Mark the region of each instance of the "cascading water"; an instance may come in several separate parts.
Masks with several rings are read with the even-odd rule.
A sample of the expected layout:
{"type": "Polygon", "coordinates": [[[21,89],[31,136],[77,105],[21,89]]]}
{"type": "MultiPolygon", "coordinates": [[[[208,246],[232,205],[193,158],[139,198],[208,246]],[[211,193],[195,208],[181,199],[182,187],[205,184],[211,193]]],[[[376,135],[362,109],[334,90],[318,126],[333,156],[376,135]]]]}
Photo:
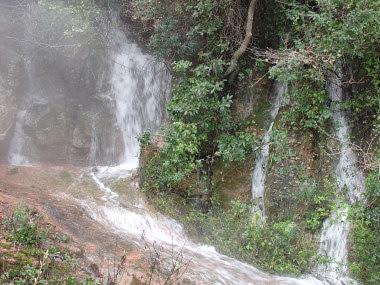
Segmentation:
{"type": "Polygon", "coordinates": [[[265,195],[265,180],[269,155],[270,143],[272,132],[273,126],[278,113],[283,101],[283,98],[287,91],[287,83],[279,82],[275,83],[274,91],[275,97],[272,106],[270,114],[270,122],[269,126],[264,135],[261,146],[261,151],[256,159],[252,177],[252,184],[251,188],[252,196],[254,207],[252,211],[254,215],[258,215],[258,218],[253,218],[258,220],[259,222],[263,222],[266,218],[264,201],[265,195]]]}
{"type": "Polygon", "coordinates": [[[89,165],[97,165],[97,159],[96,155],[98,147],[98,141],[97,137],[96,126],[94,122],[92,124],[91,139],[91,143],[89,157],[89,165]]]}
{"type": "MultiPolygon", "coordinates": [[[[328,91],[331,99],[334,105],[333,116],[335,127],[336,136],[340,146],[339,162],[336,168],[336,174],[339,190],[343,193],[347,191],[349,203],[352,204],[361,200],[364,189],[364,176],[360,169],[356,166],[357,162],[356,156],[350,145],[350,133],[344,110],[342,110],[343,92],[339,75],[334,75],[328,84],[328,91]]],[[[318,274],[333,284],[341,285],[346,284],[355,284],[355,281],[348,278],[348,259],[347,244],[350,227],[348,219],[348,210],[346,206],[340,206],[323,225],[320,242],[320,254],[328,257],[328,264],[318,266],[318,274]]]]}
{"type": "Polygon", "coordinates": [[[122,32],[116,30],[115,35],[117,46],[121,47],[115,52],[111,80],[112,88],[115,100],[117,123],[122,133],[122,137],[124,145],[124,151],[119,163],[125,163],[129,165],[128,167],[136,168],[138,164],[139,146],[137,139],[138,135],[144,130],[148,130],[155,132],[159,127],[164,116],[164,107],[166,96],[166,92],[169,85],[170,78],[161,64],[155,62],[153,58],[141,52],[137,45],[129,42],[122,32]]]}
{"type": "Polygon", "coordinates": [[[11,142],[11,146],[9,150],[8,157],[8,162],[12,165],[24,165],[29,164],[28,158],[23,155],[23,149],[25,145],[25,134],[22,127],[22,121],[24,120],[25,112],[26,111],[19,111],[16,117],[16,121],[14,134],[12,139],[11,142]]]}
{"type": "MultiPolygon", "coordinates": [[[[10,148],[8,154],[8,162],[13,165],[26,165],[30,163],[27,157],[27,150],[25,149],[27,146],[26,139],[27,137],[24,131],[23,127],[23,123],[25,119],[26,110],[22,109],[17,112],[16,121],[14,133],[10,144],[10,148]]],[[[32,95],[33,89],[33,79],[32,72],[33,74],[32,65],[32,59],[31,58],[27,59],[24,59],[24,64],[27,81],[26,79],[26,96],[24,104],[26,104],[32,95]]]]}
{"type": "MultiPolygon", "coordinates": [[[[227,256],[217,253],[213,247],[197,244],[191,241],[186,235],[181,225],[174,220],[168,218],[158,213],[153,213],[146,208],[143,203],[127,201],[123,201],[121,197],[111,189],[104,185],[99,178],[95,177],[99,189],[104,195],[99,199],[104,201],[97,201],[93,199],[80,201],[84,209],[88,211],[93,218],[117,233],[123,238],[133,242],[138,246],[143,247],[147,241],[150,243],[159,244],[163,254],[169,255],[174,253],[175,255],[180,253],[186,258],[182,261],[188,265],[184,276],[191,280],[197,280],[197,284],[249,284],[262,285],[266,284],[301,285],[326,285],[326,284],[312,277],[306,277],[302,279],[274,276],[261,271],[252,266],[243,263],[227,256]]],[[[115,177],[119,178],[120,172],[113,172],[114,168],[100,168],[97,175],[103,179],[115,177]]]]}
{"type": "MultiPolygon", "coordinates": [[[[115,167],[99,167],[96,173],[90,174],[104,195],[101,200],[107,199],[106,203],[94,201],[81,201],[83,207],[88,210],[91,216],[96,220],[113,229],[123,237],[134,240],[140,247],[145,240],[161,244],[166,252],[181,251],[189,263],[185,276],[196,279],[202,284],[305,284],[315,285],[324,283],[312,277],[301,279],[274,276],[263,272],[253,267],[221,254],[217,253],[213,247],[196,244],[187,237],[181,225],[174,220],[169,219],[158,213],[152,213],[145,207],[145,203],[141,197],[134,202],[123,200],[100,180],[105,179],[119,178],[123,175],[128,176],[136,165],[135,160],[138,154],[138,143],[135,138],[137,133],[143,130],[138,120],[142,119],[141,112],[136,112],[133,105],[135,93],[136,79],[134,75],[139,72],[134,69],[144,67],[144,62],[148,57],[144,56],[129,62],[127,56],[121,56],[120,59],[127,63],[115,68],[113,77],[114,91],[121,94],[115,94],[116,100],[122,100],[116,103],[120,128],[125,128],[123,132],[126,151],[120,165],[115,167]],[[129,63],[129,70],[135,70],[135,73],[125,72],[125,65],[129,63]],[[124,74],[124,81],[114,80],[124,74]],[[124,83],[132,81],[126,89],[124,83]],[[127,126],[131,122],[133,126],[127,126]]],[[[271,113],[272,120],[274,120],[281,105],[282,98],[287,88],[286,84],[277,84],[276,89],[276,96],[271,113]]],[[[160,92],[158,85],[154,84],[150,86],[150,96],[158,96],[160,92]]],[[[269,155],[264,151],[260,164],[264,167],[269,155]]],[[[126,48],[131,47],[135,57],[139,55],[136,51],[136,46],[125,45],[126,48]]],[[[268,141],[264,146],[269,143],[273,121],[266,135],[268,141]]],[[[151,122],[155,113],[159,108],[155,107],[150,110],[151,122]]],[[[157,102],[157,97],[151,97],[149,107],[152,103],[157,102]]],[[[154,78],[149,78],[148,82],[155,82],[154,78]]],[[[126,53],[132,52],[125,49],[126,53]]]]}
{"type": "MultiPolygon", "coordinates": [[[[29,104],[20,105],[8,154],[11,163],[21,164],[31,160],[29,147],[25,144],[27,136],[32,133],[33,145],[38,145],[41,154],[49,147],[58,145],[58,152],[64,159],[67,153],[76,152],[85,157],[86,164],[93,165],[110,163],[111,167],[99,166],[85,171],[81,178],[87,177],[92,180],[98,195],[83,197],[87,193],[82,193],[79,202],[95,220],[118,233],[122,237],[132,241],[143,247],[141,235],[146,241],[160,243],[167,252],[181,250],[189,263],[187,276],[201,284],[326,284],[311,277],[302,279],[275,276],[261,271],[254,267],[218,253],[211,247],[194,243],[186,235],[181,225],[175,221],[151,210],[147,207],[142,194],[137,191],[131,193],[132,199],[124,199],[125,192],[134,190],[116,191],[111,185],[110,180],[127,179],[138,165],[139,150],[137,136],[142,132],[150,129],[153,133],[159,128],[165,116],[164,109],[170,78],[159,63],[155,63],[151,57],[145,54],[134,44],[129,41],[121,31],[115,29],[110,32],[113,41],[110,48],[100,56],[96,53],[94,63],[86,53],[86,45],[89,35],[81,31],[76,37],[82,44],[82,49],[65,52],[43,45],[43,51],[29,43],[26,47],[27,51],[37,49],[36,56],[30,64],[26,61],[26,75],[31,84],[27,90],[20,95],[29,104]],[[87,116],[92,110],[99,110],[99,117],[87,116]],[[99,59],[104,57],[107,63],[103,65],[99,59]],[[101,155],[112,157],[102,160],[101,155]],[[108,114],[108,108],[112,110],[112,114],[108,114]],[[78,56],[68,57],[73,54],[78,56]]],[[[262,152],[256,163],[252,185],[253,198],[263,200],[265,173],[269,152],[269,142],[273,125],[272,121],[263,139],[262,152]]],[[[31,43],[34,36],[40,41],[46,38],[57,40],[65,37],[54,30],[65,26],[59,23],[54,26],[43,22],[23,25],[34,27],[31,43]],[[47,38],[38,27],[53,27],[54,33],[47,38]]],[[[48,15],[52,19],[64,12],[61,6],[56,10],[50,8],[54,6],[40,7],[43,3],[31,1],[30,11],[36,12],[29,20],[38,21],[48,15]]],[[[281,98],[286,91],[286,84],[279,84],[276,88],[276,98],[271,111],[271,117],[273,122],[280,107],[281,98]]],[[[64,24],[72,15],[71,10],[63,18],[64,24]]],[[[74,23],[82,21],[81,17],[72,19],[74,23]]],[[[0,13],[9,14],[8,10],[2,11],[0,6],[0,13]]],[[[64,5],[59,0],[55,4],[64,5]]],[[[78,46],[69,42],[69,46],[78,46]]],[[[24,45],[25,41],[17,44],[24,45]]],[[[87,23],[82,27],[88,27],[87,23]]]]}

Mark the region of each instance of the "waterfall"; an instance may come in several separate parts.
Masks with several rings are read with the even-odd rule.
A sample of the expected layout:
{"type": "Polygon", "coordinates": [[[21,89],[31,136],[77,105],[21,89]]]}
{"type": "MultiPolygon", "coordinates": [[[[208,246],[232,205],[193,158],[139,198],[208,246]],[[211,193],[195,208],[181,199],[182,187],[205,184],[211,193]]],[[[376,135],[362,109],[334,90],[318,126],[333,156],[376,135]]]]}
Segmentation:
{"type": "Polygon", "coordinates": [[[23,110],[18,112],[16,119],[15,128],[8,155],[8,162],[12,165],[25,165],[29,164],[28,157],[24,156],[25,138],[26,136],[23,129],[23,125],[22,121],[24,120],[25,115],[25,111],[23,110]]]}
{"type": "MultiPolygon", "coordinates": [[[[10,147],[8,154],[8,162],[12,165],[28,165],[30,162],[27,151],[27,136],[24,131],[24,122],[26,113],[26,109],[20,108],[17,114],[16,119],[15,127],[13,136],[11,140],[10,147]]],[[[33,89],[33,77],[32,58],[26,59],[24,57],[24,65],[26,77],[26,95],[22,103],[23,105],[27,105],[29,100],[31,100],[33,89]]]]}
{"type": "MultiPolygon", "coordinates": [[[[328,83],[328,91],[331,99],[334,105],[333,115],[336,137],[339,142],[340,150],[339,161],[336,167],[336,176],[339,190],[343,193],[347,190],[349,205],[361,200],[364,189],[364,177],[362,172],[357,166],[357,158],[350,144],[350,133],[346,118],[346,114],[342,108],[343,94],[339,72],[338,75],[334,75],[328,83]]],[[[356,283],[348,277],[348,259],[347,244],[350,227],[348,219],[348,210],[346,206],[338,205],[339,207],[336,211],[332,213],[331,217],[324,222],[321,234],[319,252],[328,258],[328,264],[318,266],[318,273],[331,283],[339,285],[356,283]]]]}
{"type": "Polygon", "coordinates": [[[254,207],[252,211],[254,214],[259,216],[256,218],[259,222],[264,222],[266,218],[264,201],[265,197],[265,182],[267,167],[269,156],[270,143],[272,132],[273,126],[279,110],[283,102],[283,98],[287,91],[287,83],[283,82],[276,82],[274,86],[274,92],[275,96],[274,101],[272,104],[270,115],[270,122],[269,126],[264,135],[261,146],[261,151],[257,157],[255,163],[255,165],[252,176],[252,184],[251,188],[252,196],[254,207]]]}
{"type": "Polygon", "coordinates": [[[91,127],[91,143],[89,157],[89,165],[97,165],[97,158],[98,142],[98,138],[96,130],[96,126],[95,122],[93,122],[91,127]]]}
{"type": "Polygon", "coordinates": [[[117,124],[121,131],[124,147],[123,154],[119,163],[129,165],[128,167],[136,168],[138,164],[139,146],[137,138],[142,131],[149,130],[154,133],[159,127],[165,115],[163,106],[165,105],[170,78],[166,72],[163,65],[155,62],[153,58],[143,53],[136,44],[130,42],[122,32],[116,31],[115,36],[119,49],[115,51],[111,79],[112,88],[115,100],[117,124]]]}
{"type": "MultiPolygon", "coordinates": [[[[68,4],[61,1],[49,0],[45,1],[26,1],[25,8],[14,5],[14,10],[18,12],[22,21],[9,21],[4,38],[11,37],[15,39],[8,44],[24,58],[24,67],[14,97],[18,104],[18,112],[8,150],[8,161],[12,164],[20,164],[46,162],[85,165],[101,165],[130,164],[130,167],[136,167],[139,153],[137,138],[142,131],[149,130],[153,133],[157,131],[165,117],[165,106],[170,77],[163,66],[141,50],[136,44],[131,42],[119,28],[117,13],[112,16],[102,16],[103,11],[98,7],[91,8],[100,10],[96,13],[96,24],[76,11],[75,3],[68,4]],[[66,5],[73,9],[67,9],[66,5]]],[[[9,8],[0,6],[0,17],[9,17],[9,8]]]]}

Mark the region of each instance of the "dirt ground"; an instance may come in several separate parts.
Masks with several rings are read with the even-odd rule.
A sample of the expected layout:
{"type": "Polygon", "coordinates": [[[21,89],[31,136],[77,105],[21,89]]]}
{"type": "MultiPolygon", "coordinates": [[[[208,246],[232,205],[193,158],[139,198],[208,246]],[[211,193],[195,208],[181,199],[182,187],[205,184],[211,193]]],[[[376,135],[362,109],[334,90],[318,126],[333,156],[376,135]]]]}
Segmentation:
{"type": "Polygon", "coordinates": [[[13,211],[17,205],[24,204],[32,208],[42,215],[44,224],[52,232],[69,237],[69,242],[64,245],[73,254],[81,260],[83,271],[104,280],[119,264],[119,260],[123,260],[124,273],[119,279],[118,284],[142,284],[137,280],[144,279],[145,266],[142,259],[142,255],[134,246],[108,230],[90,217],[82,207],[71,200],[65,198],[65,192],[75,178],[80,175],[81,169],[70,166],[59,166],[41,165],[30,167],[16,167],[5,165],[0,165],[0,222],[13,211]]]}

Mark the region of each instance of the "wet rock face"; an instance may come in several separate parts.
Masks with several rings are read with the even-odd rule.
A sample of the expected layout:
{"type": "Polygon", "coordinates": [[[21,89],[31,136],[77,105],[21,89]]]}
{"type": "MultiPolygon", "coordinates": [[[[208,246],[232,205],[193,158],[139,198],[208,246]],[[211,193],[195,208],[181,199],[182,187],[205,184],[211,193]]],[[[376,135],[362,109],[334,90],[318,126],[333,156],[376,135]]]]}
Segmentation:
{"type": "Polygon", "coordinates": [[[138,154],[137,137],[142,130],[149,129],[153,132],[157,130],[165,116],[164,107],[170,79],[162,64],[156,64],[151,57],[145,54],[134,44],[127,39],[122,31],[116,28],[119,19],[93,5],[82,7],[88,1],[64,1],[48,0],[42,1],[26,0],[24,5],[0,5],[0,46],[0,59],[12,51],[17,59],[18,72],[10,72],[9,63],[5,61],[0,61],[0,92],[12,95],[1,95],[0,100],[0,135],[7,136],[1,150],[0,160],[5,158],[9,163],[17,165],[46,162],[82,165],[112,165],[134,159],[138,154]],[[9,76],[16,83],[15,87],[5,86],[9,76]],[[12,39],[6,43],[3,39],[12,39]]]}
{"type": "MultiPolygon", "coordinates": [[[[109,50],[102,45],[101,38],[95,44],[93,31],[82,31],[66,38],[64,32],[55,27],[49,30],[49,24],[61,27],[59,22],[49,23],[50,16],[55,20],[54,13],[61,13],[60,9],[48,10],[31,0],[29,9],[17,9],[13,4],[0,6],[0,160],[9,160],[9,151],[13,144],[19,143],[18,150],[27,153],[31,162],[71,163],[81,165],[88,165],[91,160],[111,164],[116,162],[122,150],[120,146],[120,135],[113,112],[112,92],[109,75],[110,71],[109,50]],[[23,138],[15,138],[17,121],[23,138]],[[12,19],[17,15],[22,18],[21,22],[12,19]],[[52,47],[53,43],[64,47],[52,47]],[[92,149],[95,145],[98,149],[92,149]]],[[[80,27],[87,23],[78,23],[80,27]]]]}
{"type": "MultiPolygon", "coordinates": [[[[97,87],[96,77],[91,80],[85,79],[80,87],[81,78],[74,78],[79,75],[69,67],[64,70],[57,71],[49,58],[44,58],[45,64],[38,62],[31,62],[32,68],[31,74],[23,76],[32,82],[24,82],[23,88],[16,94],[0,97],[0,128],[3,138],[13,130],[16,121],[15,117],[18,112],[24,112],[24,116],[19,119],[25,136],[26,146],[33,161],[42,161],[84,164],[88,163],[91,147],[93,132],[95,125],[100,129],[105,128],[113,128],[117,134],[116,124],[112,112],[112,104],[98,98],[103,91],[97,87]]],[[[111,146],[110,136],[106,137],[99,133],[98,139],[111,146]]],[[[98,74],[108,69],[104,66],[102,70],[90,70],[98,74]]],[[[88,70],[79,76],[87,77],[88,70]]],[[[112,163],[112,158],[106,156],[106,160],[112,163]]]]}
{"type": "Polygon", "coordinates": [[[0,139],[0,143],[4,141],[8,136],[10,130],[11,130],[16,112],[17,107],[12,97],[4,95],[5,91],[0,86],[0,139]]]}
{"type": "MultiPolygon", "coordinates": [[[[29,153],[34,161],[43,161],[86,165],[90,163],[90,152],[92,151],[94,136],[97,141],[104,145],[112,145],[112,135],[101,132],[94,133],[95,126],[101,130],[109,128],[117,135],[117,130],[111,110],[96,110],[98,106],[90,106],[96,104],[90,100],[88,106],[60,103],[53,100],[45,104],[32,104],[26,107],[26,110],[22,125],[27,139],[29,153]]],[[[118,155],[104,153],[106,151],[97,150],[102,153],[94,154],[94,156],[104,156],[105,162],[112,162],[118,155]]]]}

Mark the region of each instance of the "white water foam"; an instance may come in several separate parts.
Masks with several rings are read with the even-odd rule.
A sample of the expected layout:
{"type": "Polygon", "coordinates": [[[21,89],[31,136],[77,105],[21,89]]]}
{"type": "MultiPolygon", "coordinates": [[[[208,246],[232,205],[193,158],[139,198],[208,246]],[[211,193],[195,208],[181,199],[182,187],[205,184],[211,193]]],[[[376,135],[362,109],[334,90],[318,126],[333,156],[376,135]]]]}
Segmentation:
{"type": "Polygon", "coordinates": [[[260,154],[256,157],[255,165],[252,176],[252,184],[251,188],[252,196],[254,207],[252,211],[254,215],[258,215],[259,216],[253,219],[260,223],[266,221],[265,206],[264,202],[265,196],[265,181],[268,161],[269,159],[270,141],[271,139],[273,126],[279,110],[283,103],[284,96],[287,91],[287,83],[280,82],[276,82],[274,90],[275,97],[272,106],[270,114],[271,115],[270,122],[269,126],[264,135],[261,146],[261,150],[260,154]]]}
{"type": "Polygon", "coordinates": [[[86,208],[93,218],[103,224],[107,227],[112,229],[123,238],[133,241],[139,246],[143,247],[146,242],[159,244],[167,254],[174,251],[176,254],[181,252],[185,258],[184,262],[189,263],[185,276],[193,280],[198,280],[198,284],[259,284],[310,285],[325,285],[327,284],[312,277],[307,277],[299,279],[286,277],[275,276],[261,271],[254,267],[219,253],[211,246],[197,244],[191,241],[186,235],[181,225],[173,219],[169,219],[158,213],[153,214],[146,209],[128,208],[113,204],[99,206],[96,202],[82,202],[83,207],[86,208]]]}
{"type": "Polygon", "coordinates": [[[129,164],[134,163],[135,167],[138,167],[139,144],[137,140],[139,135],[146,130],[156,131],[161,124],[164,114],[163,107],[166,101],[167,93],[170,82],[170,78],[162,64],[156,63],[152,57],[143,53],[136,44],[132,43],[119,31],[114,31],[117,44],[122,47],[115,51],[114,62],[111,79],[111,83],[115,99],[117,123],[122,133],[124,148],[123,157],[119,160],[122,164],[127,163],[129,164]]]}
{"type": "MultiPolygon", "coordinates": [[[[343,90],[341,86],[340,76],[334,75],[328,85],[328,89],[330,97],[334,104],[333,117],[335,125],[336,136],[340,146],[339,162],[336,168],[336,175],[339,189],[343,194],[347,190],[349,204],[353,204],[361,200],[365,189],[364,182],[364,176],[361,170],[357,166],[357,159],[350,142],[350,131],[346,119],[345,113],[342,109],[343,94],[343,90]]],[[[321,255],[327,256],[328,264],[318,266],[317,270],[318,274],[328,281],[331,284],[341,285],[348,284],[356,284],[355,281],[349,278],[348,260],[348,250],[347,246],[350,227],[348,219],[347,207],[341,206],[337,211],[332,213],[331,217],[324,222],[321,234],[319,251],[321,255]]]]}
{"type": "Polygon", "coordinates": [[[21,111],[17,114],[16,119],[15,130],[10,145],[10,147],[8,155],[8,162],[12,165],[29,165],[30,163],[27,157],[25,155],[24,157],[25,138],[26,136],[24,132],[23,127],[22,121],[24,120],[25,112],[26,111],[21,111]]]}
{"type": "Polygon", "coordinates": [[[106,194],[101,198],[106,201],[108,201],[109,200],[114,202],[119,195],[108,187],[98,178],[96,174],[92,172],[90,175],[93,180],[101,191],[102,191],[106,194]]]}
{"type": "MultiPolygon", "coordinates": [[[[15,128],[13,136],[11,140],[8,155],[8,162],[13,165],[29,165],[30,161],[27,156],[27,144],[26,142],[27,136],[24,131],[23,124],[26,113],[26,110],[21,109],[17,114],[15,128]]],[[[25,59],[24,62],[28,88],[27,93],[27,97],[32,97],[33,87],[33,77],[32,72],[33,72],[31,59],[25,59]]],[[[27,100],[30,98],[26,98],[26,102],[27,100]]]]}

